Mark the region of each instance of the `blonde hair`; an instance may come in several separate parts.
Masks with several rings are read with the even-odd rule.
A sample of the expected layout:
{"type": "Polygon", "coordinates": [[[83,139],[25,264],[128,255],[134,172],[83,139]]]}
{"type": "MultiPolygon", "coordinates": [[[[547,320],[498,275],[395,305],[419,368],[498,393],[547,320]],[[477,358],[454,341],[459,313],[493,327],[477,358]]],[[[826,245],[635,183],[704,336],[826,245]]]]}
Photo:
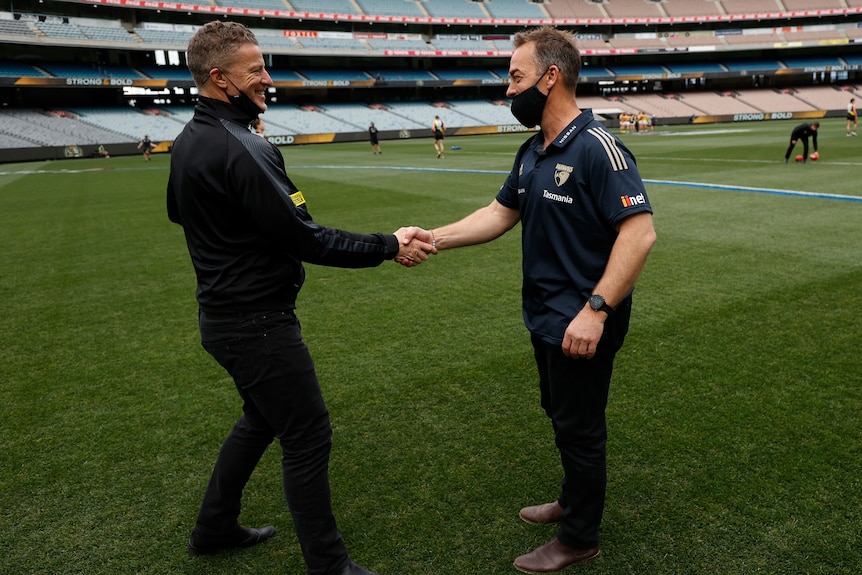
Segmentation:
{"type": "Polygon", "coordinates": [[[540,71],[544,71],[554,64],[561,72],[564,87],[574,94],[576,89],[581,68],[581,59],[574,34],[551,26],[543,26],[516,33],[513,39],[513,43],[516,49],[528,43],[535,43],[534,62],[540,71]]]}
{"type": "Polygon", "coordinates": [[[242,45],[249,44],[259,45],[254,33],[241,24],[236,22],[211,21],[197,30],[190,40],[187,49],[187,65],[198,88],[202,87],[209,79],[209,73],[214,68],[228,68],[234,61],[236,52],[242,45]]]}

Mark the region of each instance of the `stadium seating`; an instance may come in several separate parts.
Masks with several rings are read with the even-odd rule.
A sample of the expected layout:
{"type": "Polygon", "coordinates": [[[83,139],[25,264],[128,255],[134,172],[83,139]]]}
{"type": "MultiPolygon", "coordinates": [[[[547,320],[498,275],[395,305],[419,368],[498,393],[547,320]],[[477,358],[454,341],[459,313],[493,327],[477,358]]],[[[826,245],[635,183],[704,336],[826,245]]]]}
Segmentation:
{"type": "Polygon", "coordinates": [[[375,68],[368,70],[369,75],[379,81],[387,82],[392,81],[429,81],[437,79],[430,72],[423,70],[400,69],[394,68],[375,68]]]}
{"type": "Polygon", "coordinates": [[[649,2],[631,1],[616,2],[613,1],[602,3],[609,17],[614,18],[628,19],[637,18],[657,18],[666,17],[667,15],[663,10],[661,4],[649,2]]]}
{"type": "Polygon", "coordinates": [[[2,109],[0,113],[0,133],[6,141],[15,140],[29,144],[21,146],[15,145],[10,147],[24,147],[57,146],[108,143],[137,140],[125,137],[120,133],[95,125],[87,125],[69,116],[64,117],[33,109],[2,109]]]}
{"type": "Polygon", "coordinates": [[[738,90],[738,98],[742,101],[760,110],[767,111],[787,111],[792,112],[811,111],[817,108],[797,98],[791,94],[779,91],[769,90],[738,90]]]}
{"type": "Polygon", "coordinates": [[[490,17],[488,13],[482,8],[483,4],[471,2],[463,0],[454,0],[442,1],[436,0],[431,2],[424,2],[423,5],[429,16],[439,18],[481,19],[486,19],[490,17]]]}
{"type": "Polygon", "coordinates": [[[787,68],[804,68],[827,67],[838,67],[842,66],[842,63],[838,57],[797,57],[791,58],[785,57],[781,59],[783,63],[787,68]]]}
{"type": "Polygon", "coordinates": [[[693,108],[700,111],[700,115],[728,115],[754,113],[762,112],[763,111],[750,105],[736,98],[734,93],[706,92],[688,92],[680,96],[681,101],[693,108]]]}
{"type": "Polygon", "coordinates": [[[0,36],[27,36],[35,38],[36,34],[35,33],[28,23],[15,20],[0,19],[0,36]]]}
{"type": "Polygon", "coordinates": [[[359,6],[363,13],[367,15],[391,16],[424,17],[426,15],[420,8],[416,2],[403,0],[355,0],[356,5],[359,6]]]}
{"type": "Polygon", "coordinates": [[[344,81],[365,81],[373,79],[368,74],[360,70],[350,69],[304,69],[296,71],[305,79],[315,81],[343,80],[344,81]]]}
{"type": "Polygon", "coordinates": [[[726,14],[737,14],[764,13],[775,12],[778,7],[775,0],[722,0],[721,4],[726,14]]]}
{"type": "MultiPolygon", "coordinates": [[[[503,125],[515,123],[510,107],[507,102],[501,102],[497,103],[484,101],[459,101],[455,102],[451,102],[451,109],[466,119],[467,123],[460,124],[463,126],[482,126],[503,124],[503,125]]],[[[447,124],[456,125],[451,120],[447,124]]]]}
{"type": "Polygon", "coordinates": [[[679,98],[670,98],[660,94],[648,93],[631,96],[626,96],[621,99],[625,109],[631,112],[644,112],[648,115],[655,115],[658,117],[687,117],[706,114],[707,112],[689,105],[679,98]]]}
{"type": "Polygon", "coordinates": [[[272,50],[298,50],[302,48],[296,38],[285,36],[281,31],[263,30],[255,30],[255,34],[260,46],[263,51],[272,50]]]}
{"type": "Polygon", "coordinates": [[[42,22],[38,22],[34,24],[42,34],[48,37],[58,38],[79,39],[84,40],[88,38],[73,24],[68,23],[42,22]]]}
{"type": "Polygon", "coordinates": [[[370,47],[375,50],[406,51],[404,50],[417,51],[427,51],[432,48],[425,42],[419,39],[412,39],[408,38],[402,39],[386,39],[370,38],[366,41],[370,47]]]}
{"type": "Polygon", "coordinates": [[[684,17],[713,16],[722,15],[721,8],[718,2],[696,2],[686,1],[677,1],[665,2],[659,5],[660,10],[663,10],[668,17],[684,17]]]}
{"type": "Polygon", "coordinates": [[[672,48],[680,48],[687,49],[702,46],[712,46],[722,48],[727,46],[724,35],[716,35],[711,32],[701,32],[699,33],[692,33],[670,34],[665,38],[667,45],[672,48]]]}
{"type": "Polygon", "coordinates": [[[526,18],[537,19],[543,19],[548,17],[546,13],[541,9],[540,4],[531,3],[526,0],[494,0],[483,4],[492,18],[501,19],[522,19],[526,18]]]}
{"type": "Polygon", "coordinates": [[[494,80],[499,81],[500,77],[488,70],[484,69],[434,69],[433,74],[442,80],[487,80],[491,81],[494,80]]]}
{"type": "Polygon", "coordinates": [[[126,67],[105,65],[93,66],[69,64],[47,63],[41,66],[51,74],[58,77],[92,77],[111,78],[144,79],[144,75],[131,68],[126,67]]]}
{"type": "Polygon", "coordinates": [[[808,10],[837,9],[844,7],[841,0],[781,0],[787,10],[795,11],[808,10]]]}
{"type": "Polygon", "coordinates": [[[697,61],[699,62],[667,62],[666,67],[670,72],[680,74],[711,73],[721,73],[727,71],[725,67],[721,63],[717,62],[697,61]]]}
{"type": "Polygon", "coordinates": [[[89,39],[110,42],[136,43],[140,40],[120,26],[91,26],[78,24],[77,27],[82,34],[89,39]]]}
{"type": "Polygon", "coordinates": [[[559,19],[576,17],[581,18],[599,19],[600,18],[604,19],[610,17],[603,8],[604,4],[599,4],[588,2],[581,0],[555,0],[546,4],[545,9],[551,18],[559,19]]]}
{"type": "Polygon", "coordinates": [[[299,47],[311,52],[328,51],[368,51],[370,48],[365,42],[359,39],[351,38],[306,37],[295,39],[296,43],[299,47]]]}
{"type": "Polygon", "coordinates": [[[730,71],[737,72],[758,73],[773,72],[783,67],[777,60],[726,60],[723,65],[730,71]]]}
{"type": "MultiPolygon", "coordinates": [[[[146,133],[153,141],[172,140],[181,132],[183,124],[167,115],[160,115],[146,114],[137,109],[127,108],[74,108],[70,110],[77,114],[81,123],[106,130],[121,136],[118,140],[116,137],[113,141],[139,141],[146,133]]],[[[107,143],[103,139],[102,143],[107,143]]]]}
{"type": "Polygon", "coordinates": [[[263,117],[268,126],[267,132],[271,134],[278,134],[281,128],[283,134],[299,134],[336,133],[347,130],[353,132],[367,129],[367,124],[354,123],[348,123],[336,117],[330,116],[323,112],[326,108],[290,106],[271,106],[263,117]]]}
{"type": "Polygon", "coordinates": [[[296,11],[303,12],[338,14],[359,14],[353,4],[350,0],[290,0],[290,4],[296,11]]]}
{"type": "Polygon", "coordinates": [[[215,5],[243,8],[249,8],[267,10],[279,10],[286,11],[289,7],[281,0],[214,0],[215,5]]]}
{"type": "Polygon", "coordinates": [[[143,27],[135,29],[135,34],[144,42],[159,47],[172,47],[181,49],[185,49],[192,35],[192,32],[181,30],[173,30],[153,29],[143,27]]]}
{"type": "Polygon", "coordinates": [[[431,40],[431,45],[438,50],[455,51],[494,51],[499,49],[494,42],[477,38],[463,37],[439,37],[431,40]]]}
{"type": "Polygon", "coordinates": [[[171,66],[150,66],[146,67],[139,67],[137,70],[149,78],[158,79],[189,81],[192,77],[187,67],[171,66]]]}
{"type": "Polygon", "coordinates": [[[21,77],[45,77],[49,75],[31,65],[8,61],[0,61],[0,77],[10,77],[14,78],[21,77]]]}
{"type": "MultiPolygon", "coordinates": [[[[300,27],[323,34],[291,35],[294,19],[281,19],[274,25],[268,15],[253,29],[265,54],[274,54],[276,66],[268,66],[275,82],[368,82],[437,85],[465,80],[470,84],[497,84],[502,99],[509,72],[501,54],[500,65],[433,60],[434,53],[506,52],[512,49],[508,36],[517,28],[501,20],[592,18],[606,20],[598,27],[571,27],[584,33],[578,42],[586,57],[581,76],[584,84],[613,78],[662,80],[681,75],[719,74],[722,78],[815,70],[843,71],[862,64],[854,41],[862,41],[862,28],[849,21],[808,19],[795,26],[789,11],[835,10],[862,7],[862,0],[568,0],[538,3],[527,0],[209,0],[200,6],[219,6],[315,14],[300,27]],[[696,24],[660,28],[631,26],[630,19],[726,19],[740,15],[758,15],[734,28],[696,24]],[[376,34],[354,36],[327,23],[335,15],[379,17],[384,23],[376,34]],[[482,37],[492,29],[448,21],[454,18],[499,21],[501,40],[482,37]],[[438,24],[402,30],[398,18],[447,19],[445,26],[438,24]],[[402,67],[382,59],[382,54],[421,54],[423,59],[402,67]],[[807,56],[800,48],[835,44],[836,49],[825,56],[807,56]],[[707,52],[697,60],[674,58],[675,51],[707,52]],[[355,57],[359,65],[352,66],[344,59],[325,61],[329,55],[355,57]],[[661,50],[662,58],[634,54],[661,50]],[[301,54],[301,66],[283,58],[301,54]],[[423,58],[431,55],[431,67],[423,58]]],[[[442,102],[381,101],[332,104],[324,100],[310,105],[271,105],[265,116],[269,135],[364,131],[372,120],[380,130],[427,130],[434,115],[440,113],[449,128],[515,123],[506,102],[449,100],[442,102]]],[[[185,50],[194,27],[155,13],[156,7],[136,7],[135,18],[103,20],[87,16],[49,17],[31,15],[25,19],[0,11],[0,42],[42,44],[50,46],[91,47],[135,55],[145,50],[185,50]]],[[[191,107],[167,107],[157,113],[131,108],[74,108],[66,119],[31,109],[0,117],[0,147],[123,142],[137,141],[146,132],[156,141],[172,139],[192,114],[191,107]]],[[[788,90],[725,90],[681,92],[677,94],[637,93],[578,96],[579,104],[613,116],[620,111],[641,111],[664,118],[782,111],[843,110],[850,96],[859,93],[852,87],[814,86],[788,90]]],[[[8,50],[0,64],[0,78],[74,77],[190,81],[190,74],[184,66],[110,66],[68,61],[43,64],[43,56],[27,63],[8,50]]],[[[131,55],[105,61],[144,61],[131,55]]],[[[401,97],[397,85],[391,86],[392,101],[401,97]]],[[[113,18],[125,9],[111,5],[113,18]]]]}
{"type": "Polygon", "coordinates": [[[667,70],[661,66],[657,65],[646,65],[625,64],[623,65],[612,65],[608,67],[616,76],[644,76],[655,75],[659,76],[667,73],[667,70]]]}
{"type": "Polygon", "coordinates": [[[831,86],[811,86],[797,89],[794,95],[796,98],[810,105],[816,109],[831,110],[836,110],[845,109],[851,97],[854,97],[851,92],[831,86]]]}

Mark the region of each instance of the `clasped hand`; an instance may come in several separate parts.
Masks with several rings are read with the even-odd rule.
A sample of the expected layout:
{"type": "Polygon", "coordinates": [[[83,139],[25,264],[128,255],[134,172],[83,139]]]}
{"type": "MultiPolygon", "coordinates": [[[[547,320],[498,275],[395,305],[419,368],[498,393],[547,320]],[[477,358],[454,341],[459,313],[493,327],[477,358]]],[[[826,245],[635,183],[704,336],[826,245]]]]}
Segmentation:
{"type": "Polygon", "coordinates": [[[413,226],[411,227],[402,227],[394,233],[399,241],[400,248],[395,261],[406,267],[412,267],[420,264],[428,259],[428,254],[437,254],[437,249],[432,245],[433,239],[431,232],[418,227],[413,226]]]}

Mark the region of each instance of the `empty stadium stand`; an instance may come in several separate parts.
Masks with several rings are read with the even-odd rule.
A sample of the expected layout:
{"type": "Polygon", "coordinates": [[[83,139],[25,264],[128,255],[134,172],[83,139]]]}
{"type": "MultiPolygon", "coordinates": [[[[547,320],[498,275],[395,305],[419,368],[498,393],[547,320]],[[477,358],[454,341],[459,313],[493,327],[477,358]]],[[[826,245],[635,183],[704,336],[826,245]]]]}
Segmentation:
{"type": "Polygon", "coordinates": [[[823,112],[840,116],[862,75],[862,0],[545,0],[214,0],[191,4],[70,0],[44,4],[45,13],[0,12],[0,97],[22,92],[12,107],[0,108],[0,148],[97,143],[133,143],[146,132],[155,140],[171,140],[191,115],[191,75],[183,65],[157,66],[151,54],[162,50],[181,55],[197,25],[214,17],[239,17],[255,31],[276,86],[266,118],[269,134],[364,133],[371,120],[383,131],[410,131],[423,136],[432,117],[439,112],[450,128],[514,124],[505,95],[512,33],[536,22],[557,22],[578,32],[584,60],[578,99],[582,107],[591,107],[612,122],[621,111],[641,111],[680,123],[693,116],[722,117],[773,112],[823,112]],[[69,89],[74,85],[99,96],[91,105],[69,104],[60,110],[31,104],[27,97],[69,89]],[[101,85],[132,87],[132,96],[103,97],[110,92],[101,85]]]}

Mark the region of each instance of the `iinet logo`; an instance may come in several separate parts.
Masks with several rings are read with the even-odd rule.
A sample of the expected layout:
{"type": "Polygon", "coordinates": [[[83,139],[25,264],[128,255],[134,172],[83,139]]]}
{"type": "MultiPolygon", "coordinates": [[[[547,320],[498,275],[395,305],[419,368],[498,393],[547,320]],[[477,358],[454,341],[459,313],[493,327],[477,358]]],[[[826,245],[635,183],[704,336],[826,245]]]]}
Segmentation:
{"type": "Polygon", "coordinates": [[[621,200],[623,207],[630,207],[638,205],[643,205],[647,202],[643,194],[639,194],[636,196],[621,196],[621,200]]]}

